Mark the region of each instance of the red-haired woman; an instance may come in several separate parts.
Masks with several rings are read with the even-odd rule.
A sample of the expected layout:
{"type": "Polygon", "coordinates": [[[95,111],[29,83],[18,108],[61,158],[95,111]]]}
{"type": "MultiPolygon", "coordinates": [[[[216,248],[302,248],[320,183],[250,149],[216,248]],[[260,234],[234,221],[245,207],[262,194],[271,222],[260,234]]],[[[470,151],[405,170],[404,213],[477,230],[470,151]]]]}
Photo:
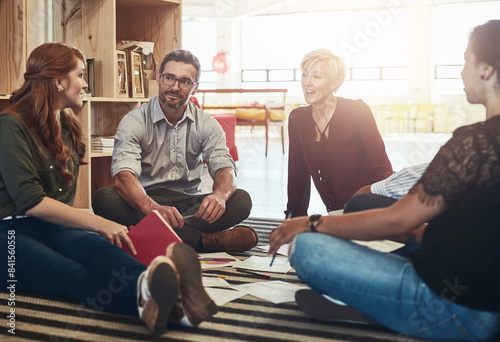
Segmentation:
{"type": "Polygon", "coordinates": [[[35,48],[28,59],[24,85],[12,94],[9,107],[0,114],[0,218],[1,272],[16,280],[16,292],[48,296],[89,306],[94,309],[129,315],[139,315],[154,334],[162,334],[171,313],[176,313],[175,319],[194,325],[211,316],[217,309],[202,287],[199,263],[195,253],[184,244],[174,244],[167,252],[167,256],[156,257],[147,268],[120,248],[124,243],[135,252],[126,227],[103,218],[72,207],[75,195],[79,166],[83,163],[85,152],[82,129],[77,118],[69,108],[81,108],[86,84],[84,79],[85,59],[79,50],[60,43],[47,43],[35,48]],[[182,298],[183,307],[176,303],[180,294],[188,294],[182,298]]]}

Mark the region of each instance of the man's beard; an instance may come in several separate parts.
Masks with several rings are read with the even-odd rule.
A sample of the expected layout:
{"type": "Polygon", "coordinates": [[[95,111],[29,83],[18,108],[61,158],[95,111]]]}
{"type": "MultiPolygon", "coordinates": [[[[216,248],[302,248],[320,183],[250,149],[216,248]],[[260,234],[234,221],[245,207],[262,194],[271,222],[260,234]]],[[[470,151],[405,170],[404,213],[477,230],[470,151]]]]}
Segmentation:
{"type": "Polygon", "coordinates": [[[164,92],[160,98],[160,101],[169,108],[175,109],[179,109],[180,108],[186,104],[188,100],[188,98],[183,97],[179,92],[167,91],[165,92],[164,92]],[[167,99],[167,95],[171,94],[169,95],[175,95],[176,99],[175,100],[169,99],[167,99]]]}

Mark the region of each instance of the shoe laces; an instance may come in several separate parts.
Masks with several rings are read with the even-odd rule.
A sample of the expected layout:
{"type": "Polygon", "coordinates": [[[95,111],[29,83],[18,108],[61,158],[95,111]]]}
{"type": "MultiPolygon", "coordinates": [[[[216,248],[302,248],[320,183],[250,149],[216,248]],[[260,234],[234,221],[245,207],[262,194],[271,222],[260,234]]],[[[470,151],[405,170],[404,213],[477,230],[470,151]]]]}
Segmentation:
{"type": "Polygon", "coordinates": [[[205,241],[204,240],[203,244],[206,249],[211,249],[215,247],[221,248],[222,247],[223,249],[224,245],[223,238],[225,234],[221,232],[221,233],[210,234],[206,234],[204,237],[205,241]]]}

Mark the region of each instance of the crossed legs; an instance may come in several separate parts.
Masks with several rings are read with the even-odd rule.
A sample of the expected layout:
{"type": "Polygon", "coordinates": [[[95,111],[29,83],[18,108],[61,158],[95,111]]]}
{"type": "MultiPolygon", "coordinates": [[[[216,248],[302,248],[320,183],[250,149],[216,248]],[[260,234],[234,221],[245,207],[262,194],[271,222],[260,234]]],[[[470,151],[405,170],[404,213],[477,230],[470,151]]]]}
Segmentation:
{"type": "Polygon", "coordinates": [[[455,339],[459,340],[490,339],[500,331],[500,314],[470,309],[447,300],[432,291],[418,275],[409,259],[399,255],[377,251],[350,241],[318,233],[305,233],[297,236],[292,244],[290,261],[300,279],[316,291],[343,302],[384,326],[405,335],[435,339],[455,339]]]}
{"type": "MultiPolygon", "coordinates": [[[[237,225],[249,216],[252,205],[250,195],[245,191],[241,189],[237,189],[226,204],[226,209],[223,215],[215,222],[211,224],[201,219],[190,218],[181,229],[175,229],[180,238],[198,251],[203,251],[202,247],[202,234],[218,232],[225,230],[237,225]]],[[[106,187],[98,190],[94,193],[92,200],[92,206],[95,214],[127,226],[134,225],[144,218],[144,214],[127,204],[122,198],[113,188],[106,187]]],[[[161,205],[172,206],[177,208],[182,215],[189,215],[195,213],[206,195],[190,195],[163,189],[148,192],[148,195],[154,200],[161,205]]],[[[249,229],[235,231],[235,237],[244,236],[252,239],[247,245],[253,247],[256,238],[256,234],[249,229]]]]}

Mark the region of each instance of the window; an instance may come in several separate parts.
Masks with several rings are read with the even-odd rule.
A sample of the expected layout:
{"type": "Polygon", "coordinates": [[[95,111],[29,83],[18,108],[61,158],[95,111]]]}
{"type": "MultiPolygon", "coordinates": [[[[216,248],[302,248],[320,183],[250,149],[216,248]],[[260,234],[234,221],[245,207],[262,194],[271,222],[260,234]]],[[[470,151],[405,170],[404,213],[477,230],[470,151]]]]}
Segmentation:
{"type": "Polygon", "coordinates": [[[304,55],[315,49],[326,48],[343,58],[349,71],[346,82],[339,90],[340,95],[358,95],[408,94],[407,70],[409,57],[408,49],[409,24],[407,8],[380,8],[382,9],[347,11],[335,11],[252,17],[242,20],[241,30],[242,52],[242,87],[288,88],[290,95],[302,95],[300,84],[300,63],[304,55]]]}
{"type": "Polygon", "coordinates": [[[483,1],[485,2],[464,3],[446,4],[436,5],[433,32],[435,37],[433,46],[435,69],[434,83],[435,89],[435,93],[439,95],[463,95],[463,85],[460,74],[464,63],[463,55],[472,29],[476,26],[482,24],[491,19],[493,14],[500,13],[500,2],[496,1],[483,1]]]}
{"type": "Polygon", "coordinates": [[[212,19],[198,20],[184,20],[182,24],[182,36],[183,48],[190,51],[199,59],[202,70],[200,82],[202,87],[205,89],[214,89],[216,86],[216,73],[212,69],[212,60],[217,52],[217,45],[216,22],[212,19]]]}

